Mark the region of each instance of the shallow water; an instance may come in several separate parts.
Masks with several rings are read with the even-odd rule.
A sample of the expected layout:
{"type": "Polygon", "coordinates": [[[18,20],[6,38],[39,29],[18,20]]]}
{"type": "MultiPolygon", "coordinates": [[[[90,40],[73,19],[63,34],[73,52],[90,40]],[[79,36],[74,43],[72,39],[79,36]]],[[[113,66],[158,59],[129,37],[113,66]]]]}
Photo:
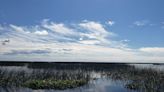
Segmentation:
{"type": "Polygon", "coordinates": [[[97,79],[99,80],[96,80],[84,86],[72,89],[60,90],[46,89],[48,90],[44,89],[46,90],[41,89],[43,90],[35,90],[28,88],[23,88],[19,87],[21,88],[15,87],[0,87],[0,92],[134,92],[136,91],[129,90],[125,88],[121,85],[119,85],[123,83],[120,81],[116,81],[101,79],[97,79]]]}
{"type": "Polygon", "coordinates": [[[4,78],[8,78],[8,80],[10,80],[14,79],[14,81],[8,81],[2,85],[1,83],[0,86],[0,92],[151,92],[149,91],[154,92],[158,91],[159,92],[163,92],[164,90],[164,72],[162,71],[161,71],[164,67],[163,65],[143,64],[104,64],[84,63],[86,64],[78,63],[27,63],[0,63],[0,76],[1,80],[4,78]],[[61,90],[53,89],[37,89],[26,88],[19,85],[20,83],[25,81],[29,79],[43,79],[50,78],[52,77],[58,79],[89,79],[88,83],[82,86],[76,88],[70,89],[61,90]],[[143,82],[142,85],[138,86],[136,86],[140,88],[136,89],[127,88],[126,85],[130,83],[134,82],[138,83],[138,80],[143,82]],[[160,79],[160,85],[158,85],[158,79],[160,79]],[[149,83],[151,79],[151,78],[155,79],[149,83]],[[146,75],[144,74],[147,73],[146,75]]]}

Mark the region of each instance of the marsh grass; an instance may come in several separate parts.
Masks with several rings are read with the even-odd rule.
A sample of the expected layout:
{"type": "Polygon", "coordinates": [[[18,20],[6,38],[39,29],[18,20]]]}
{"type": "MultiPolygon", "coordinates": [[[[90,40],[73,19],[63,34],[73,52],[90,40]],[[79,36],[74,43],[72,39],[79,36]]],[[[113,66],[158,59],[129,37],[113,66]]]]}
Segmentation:
{"type": "Polygon", "coordinates": [[[24,70],[12,69],[8,70],[7,68],[2,68],[1,66],[0,73],[0,86],[10,86],[23,87],[27,87],[37,89],[56,89],[62,89],[73,88],[81,86],[88,83],[90,77],[89,74],[84,72],[80,70],[76,70],[72,71],[68,70],[63,70],[45,69],[30,69],[24,70]]]}
{"type": "Polygon", "coordinates": [[[120,80],[125,82],[125,88],[132,90],[135,90],[141,92],[164,92],[164,72],[162,71],[157,71],[150,68],[141,69],[137,69],[134,67],[129,67],[127,68],[114,70],[111,72],[112,71],[108,72],[107,72],[105,76],[110,79],[116,80],[120,80]]]}
{"type": "Polygon", "coordinates": [[[150,68],[148,69],[138,69],[133,66],[128,65],[124,64],[60,64],[48,63],[44,64],[40,63],[31,63],[27,64],[26,62],[26,66],[16,67],[12,69],[8,69],[12,67],[10,66],[6,66],[0,67],[0,86],[12,86],[23,87],[27,87],[35,89],[61,89],[74,88],[82,86],[87,84],[91,81],[96,81],[92,74],[94,73],[98,74],[102,77],[108,79],[112,79],[113,81],[118,80],[124,81],[124,87],[131,90],[135,90],[141,92],[164,92],[164,72],[162,71],[157,71],[150,68]]]}

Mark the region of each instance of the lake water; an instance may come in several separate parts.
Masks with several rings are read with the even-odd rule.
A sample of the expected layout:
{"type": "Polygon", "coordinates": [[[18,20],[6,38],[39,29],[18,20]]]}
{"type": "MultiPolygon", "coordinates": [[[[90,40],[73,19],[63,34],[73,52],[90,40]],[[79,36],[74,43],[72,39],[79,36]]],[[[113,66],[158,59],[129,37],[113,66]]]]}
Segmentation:
{"type": "Polygon", "coordinates": [[[7,63],[1,62],[0,65],[0,92],[164,92],[164,65],[142,64],[108,64],[86,63],[7,63]],[[89,81],[84,85],[77,87],[69,89],[57,90],[59,89],[34,89],[26,87],[21,86],[22,83],[31,79],[46,79],[49,78],[53,78],[61,80],[70,79],[68,80],[79,79],[85,79],[89,81]]]}

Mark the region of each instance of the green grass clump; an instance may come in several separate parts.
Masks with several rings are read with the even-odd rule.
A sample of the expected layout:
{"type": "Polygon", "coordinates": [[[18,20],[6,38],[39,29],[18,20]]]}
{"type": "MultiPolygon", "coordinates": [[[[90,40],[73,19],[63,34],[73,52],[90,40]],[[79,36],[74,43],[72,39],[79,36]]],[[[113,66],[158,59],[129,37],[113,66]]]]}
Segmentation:
{"type": "Polygon", "coordinates": [[[80,80],[59,80],[51,79],[48,79],[44,80],[30,80],[24,83],[23,86],[26,87],[34,89],[57,89],[61,90],[70,88],[74,88],[85,85],[86,83],[87,85],[87,81],[82,79],[80,80]]]}

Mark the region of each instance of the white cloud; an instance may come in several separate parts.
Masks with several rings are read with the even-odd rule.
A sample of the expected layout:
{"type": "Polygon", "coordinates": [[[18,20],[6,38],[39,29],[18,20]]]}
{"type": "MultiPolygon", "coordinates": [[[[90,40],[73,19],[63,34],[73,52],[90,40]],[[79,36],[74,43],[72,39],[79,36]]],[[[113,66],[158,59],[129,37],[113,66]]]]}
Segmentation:
{"type": "Polygon", "coordinates": [[[112,26],[116,23],[114,21],[110,20],[106,23],[109,25],[112,26]]]}
{"type": "Polygon", "coordinates": [[[41,31],[35,31],[34,34],[39,35],[48,35],[48,32],[45,30],[41,31]]]}
{"type": "Polygon", "coordinates": [[[21,32],[25,32],[25,29],[24,31],[23,27],[16,26],[12,24],[10,24],[11,29],[12,28],[16,31],[21,32]]]}
{"type": "Polygon", "coordinates": [[[57,33],[57,34],[66,35],[73,35],[76,33],[73,31],[74,30],[67,27],[62,23],[60,23],[58,24],[53,22],[49,23],[47,22],[42,25],[44,28],[45,28],[57,33]]]}
{"type": "Polygon", "coordinates": [[[164,62],[164,47],[145,47],[137,49],[135,49],[129,48],[127,42],[130,40],[123,40],[117,41],[110,38],[115,36],[115,34],[114,33],[106,29],[103,24],[93,21],[85,21],[78,23],[77,22],[74,26],[70,25],[67,25],[63,23],[56,23],[46,20],[45,22],[40,25],[27,26],[25,27],[13,25],[9,25],[4,27],[2,26],[3,29],[1,31],[0,38],[10,38],[10,42],[6,45],[0,45],[0,60],[26,60],[37,61],[41,60],[46,61],[86,61],[95,62],[93,61],[106,62],[164,62]],[[38,35],[49,35],[47,36],[36,36],[38,35]],[[11,29],[7,31],[5,31],[7,30],[3,28],[11,29]],[[8,32],[9,33],[4,33],[4,32],[8,32]],[[28,32],[30,33],[25,33],[28,32]]]}
{"type": "Polygon", "coordinates": [[[96,33],[94,34],[100,36],[104,37],[108,35],[108,34],[113,35],[113,33],[111,32],[108,33],[104,28],[103,25],[100,24],[100,23],[92,21],[89,21],[81,23],[80,22],[79,26],[83,27],[83,28],[92,32],[92,33],[96,33]]]}
{"type": "Polygon", "coordinates": [[[81,34],[81,35],[90,39],[94,39],[95,40],[93,42],[89,41],[92,43],[96,42],[95,41],[96,40],[100,42],[100,44],[107,44],[105,45],[109,44],[107,45],[111,44],[110,40],[106,39],[109,37],[113,37],[117,35],[112,32],[106,30],[102,24],[97,22],[91,21],[86,21],[86,19],[84,23],[84,21],[80,23],[79,22],[79,26],[85,30],[88,30],[86,32],[81,34]]]}
{"type": "Polygon", "coordinates": [[[140,48],[139,50],[145,52],[154,54],[152,53],[163,53],[164,55],[164,48],[162,47],[142,47],[144,48],[140,48]]]}
{"type": "Polygon", "coordinates": [[[136,21],[135,20],[134,25],[139,26],[144,26],[148,24],[150,22],[146,20],[142,20],[140,21],[136,21]]]}
{"type": "Polygon", "coordinates": [[[10,28],[14,30],[15,31],[20,32],[25,34],[29,34],[31,32],[29,30],[27,31],[26,32],[27,28],[19,26],[18,26],[11,24],[10,23],[10,28]]]}
{"type": "Polygon", "coordinates": [[[79,41],[79,43],[90,45],[94,45],[102,43],[101,42],[97,40],[82,40],[84,41],[79,41]]]}
{"type": "Polygon", "coordinates": [[[120,41],[122,42],[129,42],[131,40],[125,39],[123,40],[120,41]]]}

